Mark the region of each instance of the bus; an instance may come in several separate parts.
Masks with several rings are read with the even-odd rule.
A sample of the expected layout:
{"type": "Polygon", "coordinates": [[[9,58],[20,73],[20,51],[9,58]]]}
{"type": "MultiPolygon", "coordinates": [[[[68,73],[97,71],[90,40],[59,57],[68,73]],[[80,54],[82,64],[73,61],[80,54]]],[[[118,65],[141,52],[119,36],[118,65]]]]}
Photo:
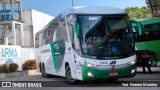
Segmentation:
{"type": "Polygon", "coordinates": [[[132,20],[132,25],[135,30],[134,31],[134,35],[136,48],[137,56],[137,60],[139,60],[139,61],[136,62],[140,65],[141,62],[140,62],[139,58],[140,59],[141,54],[145,53],[150,55],[150,57],[151,63],[150,61],[151,66],[159,66],[158,63],[160,64],[160,47],[159,49],[160,41],[160,17],[156,17],[154,18],[146,19],[135,21],[132,20]]]}
{"type": "Polygon", "coordinates": [[[122,10],[117,8],[101,6],[81,6],[77,7],[73,7],[63,12],[46,25],[45,27],[36,34],[36,46],[37,48],[36,53],[37,65],[39,69],[42,74],[42,77],[46,78],[50,75],[53,75],[65,77],[67,82],[70,84],[75,84],[80,81],[97,80],[101,80],[101,79],[117,81],[119,77],[120,78],[124,78],[133,77],[136,75],[136,70],[137,70],[135,62],[136,61],[135,46],[131,25],[127,14],[122,10]],[[117,41],[113,39],[111,38],[118,38],[117,41]]]}

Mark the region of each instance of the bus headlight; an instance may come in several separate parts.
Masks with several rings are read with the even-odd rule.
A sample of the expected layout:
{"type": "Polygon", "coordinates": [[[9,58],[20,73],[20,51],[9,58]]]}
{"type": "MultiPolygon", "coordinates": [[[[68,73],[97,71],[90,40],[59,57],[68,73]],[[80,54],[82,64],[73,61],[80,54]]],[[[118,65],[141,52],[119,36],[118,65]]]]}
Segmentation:
{"type": "Polygon", "coordinates": [[[96,67],[98,65],[93,64],[89,64],[89,63],[85,66],[92,67],[96,67]]]}
{"type": "Polygon", "coordinates": [[[132,65],[136,63],[136,60],[134,60],[128,63],[131,65],[132,65]]]}
{"type": "Polygon", "coordinates": [[[88,77],[93,77],[93,74],[90,72],[87,73],[88,77]]]}
{"type": "Polygon", "coordinates": [[[81,62],[81,64],[86,66],[89,67],[95,67],[99,65],[97,65],[85,62],[81,62]]]}
{"type": "Polygon", "coordinates": [[[137,70],[133,69],[131,70],[131,74],[135,73],[135,71],[137,70]]]}

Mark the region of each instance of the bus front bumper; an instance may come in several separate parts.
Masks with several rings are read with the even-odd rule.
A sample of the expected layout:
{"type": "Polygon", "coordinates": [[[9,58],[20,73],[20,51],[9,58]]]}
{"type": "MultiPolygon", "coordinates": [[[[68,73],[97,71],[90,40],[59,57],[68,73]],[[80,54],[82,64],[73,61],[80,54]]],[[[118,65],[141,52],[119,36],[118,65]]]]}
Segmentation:
{"type": "Polygon", "coordinates": [[[136,69],[136,65],[134,64],[135,65],[131,65],[125,68],[119,69],[114,69],[104,70],[100,70],[93,68],[82,65],[81,64],[82,76],[83,80],[93,80],[108,79],[113,79],[124,78],[133,77],[135,76],[137,71],[136,69]]]}

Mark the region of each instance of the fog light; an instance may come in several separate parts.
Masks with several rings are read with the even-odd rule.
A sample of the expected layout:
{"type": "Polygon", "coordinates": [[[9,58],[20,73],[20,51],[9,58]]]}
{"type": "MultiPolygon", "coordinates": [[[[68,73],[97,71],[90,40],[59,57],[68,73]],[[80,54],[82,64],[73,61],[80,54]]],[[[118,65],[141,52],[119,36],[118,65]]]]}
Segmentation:
{"type": "Polygon", "coordinates": [[[135,71],[135,69],[132,69],[131,73],[132,75],[135,71]]]}
{"type": "Polygon", "coordinates": [[[134,65],[136,62],[136,60],[134,60],[128,63],[131,65],[134,65]]]}
{"type": "Polygon", "coordinates": [[[93,74],[90,72],[89,72],[86,74],[90,77],[93,77],[93,74]]]}

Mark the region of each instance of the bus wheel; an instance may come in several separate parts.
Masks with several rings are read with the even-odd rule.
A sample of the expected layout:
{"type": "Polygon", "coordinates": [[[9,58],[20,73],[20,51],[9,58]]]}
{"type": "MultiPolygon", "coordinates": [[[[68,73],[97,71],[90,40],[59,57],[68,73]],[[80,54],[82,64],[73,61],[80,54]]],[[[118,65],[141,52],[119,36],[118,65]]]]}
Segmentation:
{"type": "Polygon", "coordinates": [[[68,83],[71,84],[76,84],[80,82],[80,81],[72,78],[70,66],[68,65],[66,68],[65,72],[65,76],[68,83]]]}
{"type": "Polygon", "coordinates": [[[49,74],[46,73],[44,64],[41,66],[42,70],[41,68],[42,72],[41,73],[43,78],[49,78],[49,74]]]}

